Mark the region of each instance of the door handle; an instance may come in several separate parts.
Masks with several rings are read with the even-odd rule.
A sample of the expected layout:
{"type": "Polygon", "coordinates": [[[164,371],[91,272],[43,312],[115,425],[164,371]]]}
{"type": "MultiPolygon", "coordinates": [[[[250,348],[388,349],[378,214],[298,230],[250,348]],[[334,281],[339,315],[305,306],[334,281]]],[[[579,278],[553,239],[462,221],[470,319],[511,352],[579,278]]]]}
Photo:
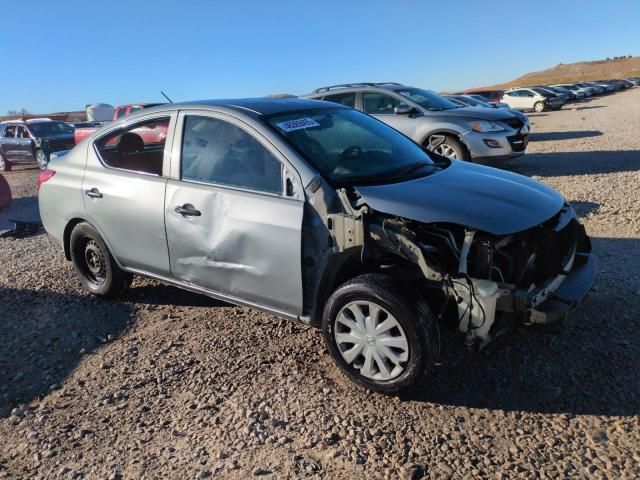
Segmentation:
{"type": "Polygon", "coordinates": [[[193,205],[189,204],[185,204],[182,206],[176,206],[175,208],[175,212],[184,216],[201,216],[201,212],[194,207],[193,205]]]}
{"type": "Polygon", "coordinates": [[[103,194],[95,187],[85,191],[86,195],[92,198],[102,198],[103,196],[103,194]]]}

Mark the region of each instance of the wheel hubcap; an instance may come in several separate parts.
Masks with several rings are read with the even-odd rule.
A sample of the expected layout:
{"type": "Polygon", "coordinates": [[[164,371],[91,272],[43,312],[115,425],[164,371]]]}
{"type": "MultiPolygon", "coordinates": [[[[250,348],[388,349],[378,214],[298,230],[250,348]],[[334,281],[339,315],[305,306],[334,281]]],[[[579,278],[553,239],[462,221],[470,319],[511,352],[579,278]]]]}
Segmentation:
{"type": "Polygon", "coordinates": [[[443,143],[437,147],[436,146],[435,153],[450,158],[457,159],[457,155],[455,150],[449,145],[443,143]]]}
{"type": "Polygon", "coordinates": [[[335,341],[344,360],[366,378],[377,380],[390,380],[400,375],[405,369],[409,356],[409,347],[407,338],[400,324],[390,312],[375,303],[367,301],[358,301],[346,304],[336,318],[334,334],[335,341]]]}
{"type": "Polygon", "coordinates": [[[104,281],[105,273],[105,260],[102,251],[96,242],[90,239],[85,248],[85,263],[87,267],[87,274],[91,280],[97,283],[101,283],[104,281]]]}
{"type": "Polygon", "coordinates": [[[46,166],[47,162],[46,156],[43,151],[39,150],[36,155],[36,159],[38,164],[41,166],[46,166]]]}

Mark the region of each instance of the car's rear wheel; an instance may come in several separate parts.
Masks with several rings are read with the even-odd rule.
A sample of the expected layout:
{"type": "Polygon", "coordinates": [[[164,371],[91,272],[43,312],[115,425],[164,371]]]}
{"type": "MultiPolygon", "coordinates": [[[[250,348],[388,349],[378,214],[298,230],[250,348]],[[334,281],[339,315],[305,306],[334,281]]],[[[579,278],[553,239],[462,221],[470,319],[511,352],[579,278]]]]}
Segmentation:
{"type": "Polygon", "coordinates": [[[429,138],[428,144],[434,153],[453,159],[469,161],[470,157],[467,150],[458,139],[449,135],[434,135],[429,138]]]}
{"type": "Polygon", "coordinates": [[[70,246],[71,258],[75,269],[84,287],[91,293],[101,296],[113,296],[124,292],[129,286],[132,280],[132,275],[120,269],[108,249],[105,243],[95,228],[84,222],[75,226],[70,236],[70,246]]]}
{"type": "Polygon", "coordinates": [[[37,149],[35,153],[35,157],[37,164],[41,171],[42,170],[46,170],[48,165],[49,160],[47,156],[43,150],[41,149],[37,149]]]}
{"type": "Polygon", "coordinates": [[[534,111],[538,113],[540,113],[544,111],[545,107],[544,103],[542,102],[536,102],[534,105],[534,111]]]}
{"type": "Polygon", "coordinates": [[[6,159],[2,153],[0,153],[0,171],[10,171],[12,167],[12,163],[6,159]]]}
{"type": "Polygon", "coordinates": [[[439,340],[437,323],[427,304],[415,294],[409,293],[406,288],[400,288],[391,276],[379,274],[366,274],[355,278],[339,287],[329,298],[323,313],[323,332],[325,343],[333,360],[348,378],[367,389],[388,393],[394,393],[414,385],[426,376],[434,365],[439,349],[439,340]]]}

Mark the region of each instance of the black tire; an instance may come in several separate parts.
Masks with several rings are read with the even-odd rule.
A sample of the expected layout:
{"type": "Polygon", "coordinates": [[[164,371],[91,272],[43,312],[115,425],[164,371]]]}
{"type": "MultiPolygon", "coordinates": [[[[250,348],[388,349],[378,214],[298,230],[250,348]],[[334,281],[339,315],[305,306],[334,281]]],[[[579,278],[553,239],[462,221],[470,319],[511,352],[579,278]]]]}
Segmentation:
{"type": "Polygon", "coordinates": [[[48,166],[49,159],[45,152],[41,149],[37,149],[34,153],[34,157],[38,166],[40,170],[46,170],[48,166]]]}
{"type": "Polygon", "coordinates": [[[545,106],[543,102],[536,102],[534,105],[534,111],[538,113],[544,112],[545,108],[545,106]]]}
{"type": "Polygon", "coordinates": [[[116,263],[98,232],[90,224],[82,222],[75,226],[70,236],[70,247],[71,257],[74,267],[83,285],[89,292],[99,296],[110,297],[123,293],[130,286],[132,279],[132,275],[120,269],[116,263]]]}
{"type": "MultiPolygon", "coordinates": [[[[440,341],[437,322],[429,307],[421,297],[403,286],[391,276],[382,274],[366,274],[354,278],[339,287],[329,298],[323,312],[322,325],[324,340],[331,357],[345,375],[357,384],[371,390],[390,394],[412,387],[428,376],[439,354],[440,341]],[[401,327],[408,345],[408,358],[404,364],[404,369],[395,377],[388,380],[369,378],[362,373],[357,361],[350,363],[344,358],[335,336],[340,334],[338,329],[342,327],[337,321],[339,314],[355,302],[371,302],[389,312],[401,327]]],[[[358,355],[364,358],[364,354],[358,355]]]]}
{"type": "Polygon", "coordinates": [[[2,153],[0,153],[0,171],[7,171],[5,172],[11,171],[12,167],[12,163],[6,159],[2,153]]]}
{"type": "MultiPolygon", "coordinates": [[[[459,160],[468,161],[472,160],[467,149],[456,137],[449,135],[444,135],[444,140],[438,143],[432,150],[435,153],[452,158],[459,160]],[[448,155],[446,150],[455,152],[455,157],[448,155]]],[[[430,138],[428,144],[432,142],[430,138]]],[[[439,135],[434,136],[439,138],[439,135]]]]}

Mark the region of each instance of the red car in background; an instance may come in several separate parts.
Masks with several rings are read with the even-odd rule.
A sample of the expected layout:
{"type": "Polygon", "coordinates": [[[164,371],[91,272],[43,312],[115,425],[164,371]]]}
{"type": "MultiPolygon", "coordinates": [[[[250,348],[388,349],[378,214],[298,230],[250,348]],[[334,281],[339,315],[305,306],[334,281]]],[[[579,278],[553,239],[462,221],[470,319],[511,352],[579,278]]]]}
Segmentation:
{"type": "MultiPolygon", "coordinates": [[[[115,108],[114,115],[112,120],[116,120],[135,112],[155,106],[162,105],[162,103],[142,103],[140,104],[134,104],[122,105],[115,108]]],[[[96,131],[98,127],[88,127],[84,128],[76,128],[74,136],[75,142],[76,145],[95,131],[96,131]]],[[[141,133],[146,143],[151,143],[155,141],[162,141],[162,139],[155,140],[152,138],[145,138],[145,135],[156,135],[152,131],[141,133]]],[[[166,130],[164,133],[166,137],[166,130]]]]}

